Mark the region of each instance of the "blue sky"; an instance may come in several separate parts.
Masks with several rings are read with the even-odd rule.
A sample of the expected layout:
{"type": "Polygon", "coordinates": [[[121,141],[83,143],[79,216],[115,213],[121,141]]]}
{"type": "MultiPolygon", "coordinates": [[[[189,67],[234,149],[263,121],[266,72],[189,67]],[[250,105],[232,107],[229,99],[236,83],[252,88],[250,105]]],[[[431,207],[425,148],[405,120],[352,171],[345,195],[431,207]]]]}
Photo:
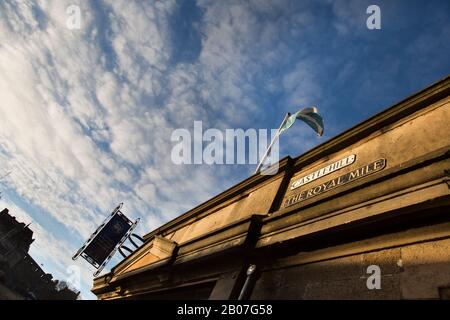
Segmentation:
{"type": "MultiPolygon", "coordinates": [[[[30,252],[45,269],[59,279],[68,278],[67,268],[74,263],[81,268],[81,288],[84,299],[96,298],[90,293],[93,269],[82,260],[74,262],[70,258],[94,229],[119,202],[124,202],[124,211],[130,218],[142,218],[138,233],[144,234],[252,174],[255,165],[175,165],[170,162],[171,132],[179,127],[192,130],[194,121],[201,120],[204,128],[277,128],[285,112],[316,104],[325,120],[325,135],[320,139],[305,125],[296,125],[280,138],[281,156],[296,156],[444,77],[450,72],[450,2],[445,0],[372,1],[356,0],[289,1],[285,0],[225,1],[191,0],[181,1],[49,1],[0,1],[0,176],[12,172],[0,181],[2,196],[0,207],[8,207],[19,220],[32,223],[36,240],[30,252]],[[381,10],[381,30],[369,30],[366,26],[367,6],[377,4],[381,10]],[[71,5],[79,5],[81,14],[81,29],[67,29],[67,8],[71,5]]],[[[117,256],[108,267],[118,262],[117,256]]]]}

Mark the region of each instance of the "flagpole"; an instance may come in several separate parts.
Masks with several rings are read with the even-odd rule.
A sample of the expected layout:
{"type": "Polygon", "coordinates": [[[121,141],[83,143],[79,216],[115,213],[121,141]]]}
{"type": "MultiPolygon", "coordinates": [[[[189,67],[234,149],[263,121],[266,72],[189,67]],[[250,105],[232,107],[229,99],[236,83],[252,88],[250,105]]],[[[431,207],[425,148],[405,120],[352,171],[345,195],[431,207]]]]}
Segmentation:
{"type": "Polygon", "coordinates": [[[272,140],[269,146],[266,150],[254,173],[254,174],[258,173],[260,169],[268,155],[273,145],[278,137],[279,137],[281,128],[282,128],[291,114],[289,112],[287,113],[286,113],[283,120],[278,129],[276,134],[272,140]]]}

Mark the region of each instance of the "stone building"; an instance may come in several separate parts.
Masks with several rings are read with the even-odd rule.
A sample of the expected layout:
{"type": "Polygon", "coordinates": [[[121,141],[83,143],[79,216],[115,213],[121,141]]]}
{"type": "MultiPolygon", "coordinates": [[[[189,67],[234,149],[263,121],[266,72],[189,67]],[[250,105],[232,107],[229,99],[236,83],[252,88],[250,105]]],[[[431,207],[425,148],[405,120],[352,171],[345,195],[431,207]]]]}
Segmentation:
{"type": "Polygon", "coordinates": [[[74,292],[66,286],[60,287],[61,283],[53,278],[51,274],[45,273],[36,261],[30,256],[28,252],[33,241],[33,232],[28,226],[16,220],[15,217],[11,216],[8,209],[0,210],[0,300],[20,300],[25,299],[34,300],[38,299],[55,300],[76,300],[80,292],[74,292]]]}
{"type": "Polygon", "coordinates": [[[296,158],[287,157],[280,161],[278,174],[271,176],[256,174],[147,234],[143,245],[106,274],[94,279],[92,291],[101,299],[273,299],[444,299],[450,297],[450,76],[353,127],[296,158]]]}

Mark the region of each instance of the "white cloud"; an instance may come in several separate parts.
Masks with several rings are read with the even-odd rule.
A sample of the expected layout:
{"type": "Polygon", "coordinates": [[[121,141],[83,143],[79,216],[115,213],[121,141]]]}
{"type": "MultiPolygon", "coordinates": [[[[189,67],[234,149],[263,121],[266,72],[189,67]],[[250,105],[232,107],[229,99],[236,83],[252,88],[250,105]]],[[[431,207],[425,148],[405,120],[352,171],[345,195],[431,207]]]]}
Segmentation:
{"type": "MultiPolygon", "coordinates": [[[[261,119],[264,115],[259,104],[261,84],[276,92],[288,88],[295,93],[291,99],[293,104],[318,91],[309,64],[298,62],[296,69],[286,76],[269,77],[266,70],[280,63],[277,57],[292,54],[292,50],[280,39],[282,32],[305,27],[312,18],[300,9],[292,13],[290,22],[276,17],[292,8],[277,3],[200,1],[204,16],[198,27],[202,46],[196,61],[188,63],[171,61],[172,53],[180,48],[173,42],[169,22],[177,4],[173,1],[140,2],[112,1],[102,7],[95,1],[24,1],[4,1],[0,3],[0,93],[0,162],[13,173],[3,181],[26,201],[74,232],[74,236],[85,239],[119,202],[125,201],[124,211],[133,218],[142,217],[143,223],[139,230],[147,232],[236,182],[229,168],[191,167],[175,166],[170,161],[170,134],[176,127],[192,128],[194,120],[202,120],[205,127],[237,128],[249,125],[248,119],[261,119]],[[68,5],[78,3],[82,10],[82,29],[70,31],[66,26],[67,15],[65,11],[68,5]],[[261,23],[261,15],[266,15],[271,23],[261,23]]],[[[47,226],[37,226],[36,234],[45,245],[55,242],[50,253],[42,252],[43,256],[59,265],[68,263],[74,244],[67,239],[57,239],[47,226]]]]}

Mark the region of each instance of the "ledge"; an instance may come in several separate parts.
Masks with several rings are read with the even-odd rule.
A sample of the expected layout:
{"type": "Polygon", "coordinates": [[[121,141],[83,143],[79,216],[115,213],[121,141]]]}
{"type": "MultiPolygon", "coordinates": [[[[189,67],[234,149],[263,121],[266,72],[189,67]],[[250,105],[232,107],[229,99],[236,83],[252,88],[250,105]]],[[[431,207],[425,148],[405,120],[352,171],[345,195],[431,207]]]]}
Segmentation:
{"type": "Polygon", "coordinates": [[[193,239],[185,243],[180,244],[178,254],[173,264],[179,264],[194,260],[199,261],[197,260],[217,254],[222,254],[227,251],[236,250],[244,250],[252,247],[260,231],[263,215],[253,215],[247,218],[242,219],[226,226],[216,231],[214,231],[193,239]]]}

